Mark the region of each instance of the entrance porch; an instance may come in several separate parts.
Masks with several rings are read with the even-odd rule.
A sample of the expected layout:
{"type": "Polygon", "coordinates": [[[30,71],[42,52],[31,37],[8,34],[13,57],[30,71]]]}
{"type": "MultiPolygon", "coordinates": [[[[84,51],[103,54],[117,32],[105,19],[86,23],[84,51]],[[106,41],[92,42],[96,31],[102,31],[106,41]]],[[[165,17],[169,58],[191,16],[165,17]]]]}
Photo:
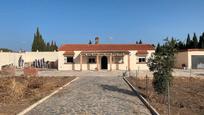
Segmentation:
{"type": "Polygon", "coordinates": [[[93,64],[96,64],[95,70],[108,70],[112,71],[113,69],[118,70],[120,69],[120,66],[123,66],[123,71],[124,69],[124,65],[126,69],[130,70],[130,59],[129,52],[127,51],[102,51],[104,52],[96,51],[98,52],[94,51],[90,51],[88,52],[82,52],[79,54],[80,58],[80,68],[81,72],[83,69],[83,65],[86,64],[87,64],[87,70],[91,70],[90,69],[93,64]],[[127,61],[128,62],[127,64],[123,62],[126,62],[125,58],[123,57],[128,56],[127,61]],[[83,63],[86,62],[84,59],[86,59],[87,60],[87,63],[83,63]]]}

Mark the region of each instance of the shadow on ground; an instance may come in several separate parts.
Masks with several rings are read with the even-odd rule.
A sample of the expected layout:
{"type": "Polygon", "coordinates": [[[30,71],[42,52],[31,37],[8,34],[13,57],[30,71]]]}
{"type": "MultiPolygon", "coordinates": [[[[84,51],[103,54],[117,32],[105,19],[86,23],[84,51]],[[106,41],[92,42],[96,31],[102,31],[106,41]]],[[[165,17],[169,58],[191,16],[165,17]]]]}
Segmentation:
{"type": "Polygon", "coordinates": [[[107,90],[117,92],[122,93],[133,96],[136,96],[135,93],[129,90],[119,88],[116,86],[103,84],[100,86],[104,89],[102,90],[107,90]]]}

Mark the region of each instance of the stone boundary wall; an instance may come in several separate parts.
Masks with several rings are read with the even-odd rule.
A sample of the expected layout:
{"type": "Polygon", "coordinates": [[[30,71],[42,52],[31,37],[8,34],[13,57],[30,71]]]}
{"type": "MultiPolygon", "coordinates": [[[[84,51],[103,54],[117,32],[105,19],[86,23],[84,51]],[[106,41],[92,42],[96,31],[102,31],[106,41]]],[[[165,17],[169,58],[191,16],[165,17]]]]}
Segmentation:
{"type": "Polygon", "coordinates": [[[14,52],[0,52],[0,71],[2,67],[2,66],[7,65],[12,65],[18,68],[19,66],[19,59],[21,56],[24,61],[24,63],[30,64],[34,61],[36,60],[34,59],[40,59],[44,58],[45,61],[50,61],[54,62],[58,60],[58,52],[18,52],[20,53],[14,52]]]}

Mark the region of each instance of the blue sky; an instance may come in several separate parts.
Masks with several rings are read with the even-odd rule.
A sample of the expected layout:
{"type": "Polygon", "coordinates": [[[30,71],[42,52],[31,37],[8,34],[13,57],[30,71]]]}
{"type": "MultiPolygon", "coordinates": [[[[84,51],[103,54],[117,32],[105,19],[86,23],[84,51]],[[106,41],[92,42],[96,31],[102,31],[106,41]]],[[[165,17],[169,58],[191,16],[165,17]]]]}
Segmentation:
{"type": "Polygon", "coordinates": [[[136,40],[141,40],[146,43],[155,43],[162,42],[163,39],[167,37],[175,37],[178,39],[184,40],[189,32],[192,36],[195,31],[198,36],[204,31],[204,0],[1,0],[0,7],[0,47],[10,48],[14,50],[24,49],[26,50],[30,50],[34,34],[37,27],[39,27],[44,39],[47,41],[55,40],[59,46],[63,43],[88,43],[89,40],[94,40],[95,36],[99,36],[101,39],[101,43],[135,43],[136,40]]]}

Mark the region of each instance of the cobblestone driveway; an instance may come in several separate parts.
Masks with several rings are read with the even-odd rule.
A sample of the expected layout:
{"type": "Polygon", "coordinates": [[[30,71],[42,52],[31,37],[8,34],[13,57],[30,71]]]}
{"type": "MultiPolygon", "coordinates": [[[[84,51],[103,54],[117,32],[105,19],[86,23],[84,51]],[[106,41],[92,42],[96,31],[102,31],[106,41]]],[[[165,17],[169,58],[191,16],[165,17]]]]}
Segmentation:
{"type": "Polygon", "coordinates": [[[104,115],[102,114],[111,115],[130,115],[134,114],[139,115],[149,115],[150,113],[143,104],[134,94],[128,86],[123,80],[121,77],[101,77],[97,76],[95,77],[91,77],[83,76],[85,77],[81,77],[70,85],[61,91],[44,102],[36,107],[28,113],[26,114],[31,115],[48,115],[69,114],[73,115],[77,114],[82,115],[104,115]]]}

